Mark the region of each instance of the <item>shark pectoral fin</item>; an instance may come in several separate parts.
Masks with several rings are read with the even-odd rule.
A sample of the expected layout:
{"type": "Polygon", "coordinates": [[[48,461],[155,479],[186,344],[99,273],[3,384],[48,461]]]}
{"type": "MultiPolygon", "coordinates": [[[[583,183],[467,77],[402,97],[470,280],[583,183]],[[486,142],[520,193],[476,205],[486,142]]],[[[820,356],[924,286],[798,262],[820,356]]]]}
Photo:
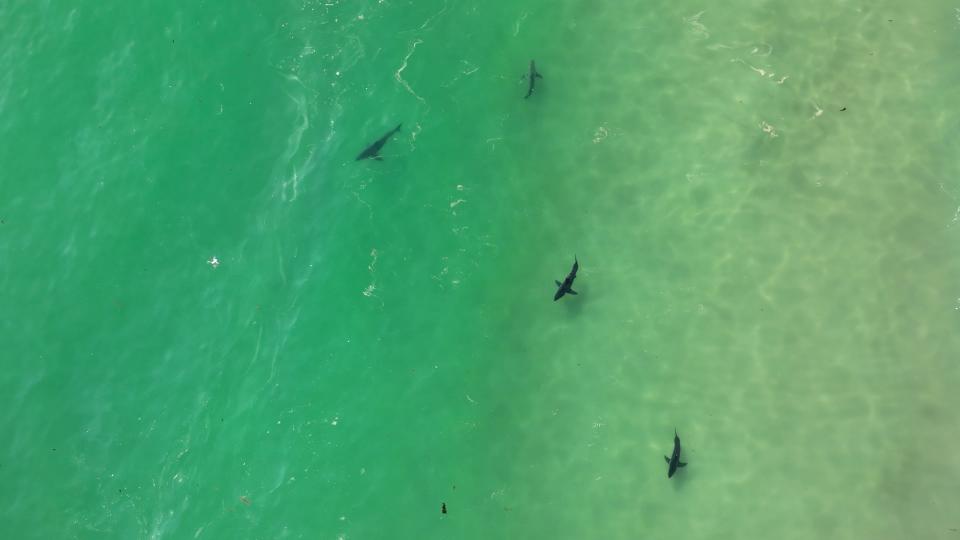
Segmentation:
{"type": "Polygon", "coordinates": [[[666,456],[664,456],[665,460],[669,465],[670,462],[670,458],[666,456]]]}
{"type": "Polygon", "coordinates": [[[687,466],[687,463],[683,462],[678,462],[678,466],[680,467],[684,467],[687,466]]]}
{"type": "Polygon", "coordinates": [[[570,294],[576,295],[579,294],[575,291],[571,289],[569,289],[568,292],[570,294]]]}
{"type": "Polygon", "coordinates": [[[541,78],[542,80],[543,76],[541,74],[537,73],[535,75],[536,78],[541,78]]]}
{"type": "Polygon", "coordinates": [[[562,286],[561,282],[560,282],[556,280],[555,281],[555,285],[556,283],[557,287],[561,287],[562,286]]]}

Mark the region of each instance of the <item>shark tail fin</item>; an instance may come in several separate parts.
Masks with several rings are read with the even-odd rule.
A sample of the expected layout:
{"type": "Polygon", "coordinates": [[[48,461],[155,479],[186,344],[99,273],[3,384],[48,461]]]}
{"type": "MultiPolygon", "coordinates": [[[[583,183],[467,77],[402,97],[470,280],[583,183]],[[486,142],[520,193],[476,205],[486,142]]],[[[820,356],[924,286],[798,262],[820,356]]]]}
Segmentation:
{"type": "Polygon", "coordinates": [[[684,467],[687,466],[687,463],[683,462],[678,462],[678,466],[680,467],[684,467]]]}

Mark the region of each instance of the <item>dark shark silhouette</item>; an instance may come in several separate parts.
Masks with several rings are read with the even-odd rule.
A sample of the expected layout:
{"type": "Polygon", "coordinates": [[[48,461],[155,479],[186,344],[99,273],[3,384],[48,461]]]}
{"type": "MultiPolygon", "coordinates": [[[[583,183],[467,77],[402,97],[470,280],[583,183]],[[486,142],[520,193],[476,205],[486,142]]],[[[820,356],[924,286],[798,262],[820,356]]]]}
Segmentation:
{"type": "Polygon", "coordinates": [[[664,456],[666,461],[669,465],[668,474],[668,478],[671,478],[676,472],[678,468],[684,467],[688,464],[680,461],[681,447],[681,443],[675,428],[675,435],[673,452],[671,457],[664,456]]]}
{"type": "Polygon", "coordinates": [[[383,160],[379,155],[379,151],[394,134],[400,130],[402,123],[401,123],[369,146],[359,154],[356,160],[361,160],[370,158],[378,160],[383,160]]]}
{"type": "Polygon", "coordinates": [[[563,282],[555,281],[558,288],[555,294],[554,301],[558,300],[566,294],[578,295],[578,293],[571,288],[576,276],[579,266],[575,255],[575,262],[570,272],[566,277],[563,282]]]}
{"type": "Polygon", "coordinates": [[[529,98],[532,94],[534,90],[535,84],[535,80],[538,78],[543,78],[541,74],[538,73],[536,69],[534,60],[531,60],[530,64],[529,73],[529,88],[525,98],[529,98]]]}

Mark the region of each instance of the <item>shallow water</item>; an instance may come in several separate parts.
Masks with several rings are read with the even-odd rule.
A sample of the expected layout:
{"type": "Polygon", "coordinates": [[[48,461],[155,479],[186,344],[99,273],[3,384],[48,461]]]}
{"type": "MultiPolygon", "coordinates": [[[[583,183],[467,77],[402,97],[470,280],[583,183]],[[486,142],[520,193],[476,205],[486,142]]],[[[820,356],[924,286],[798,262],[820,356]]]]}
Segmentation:
{"type": "Polygon", "coordinates": [[[427,2],[188,3],[75,7],[44,2],[0,5],[0,203],[1,407],[0,528],[3,538],[954,538],[958,521],[960,369],[960,171],[956,98],[960,10],[946,3],[735,2],[726,4],[537,2],[427,2]],[[353,161],[364,147],[401,121],[404,129],[383,148],[383,161],[353,161]],[[689,466],[668,481],[664,461],[677,428],[689,466]],[[576,255],[580,262],[576,296],[550,301],[576,255]],[[532,57],[543,76],[529,100],[523,76],[532,57]]]}

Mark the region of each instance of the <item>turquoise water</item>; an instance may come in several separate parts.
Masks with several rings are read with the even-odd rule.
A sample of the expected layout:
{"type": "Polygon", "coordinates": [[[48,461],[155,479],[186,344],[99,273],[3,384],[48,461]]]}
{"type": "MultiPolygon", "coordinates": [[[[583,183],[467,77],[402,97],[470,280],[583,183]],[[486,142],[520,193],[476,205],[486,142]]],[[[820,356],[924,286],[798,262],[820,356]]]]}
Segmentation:
{"type": "Polygon", "coordinates": [[[959,80],[960,10],[950,3],[732,2],[721,7],[687,2],[324,2],[65,5],[49,2],[0,3],[0,304],[1,484],[0,535],[4,538],[781,538],[956,538],[960,503],[960,396],[960,172],[956,91],[959,80]],[[401,121],[404,129],[382,149],[383,161],[353,161],[364,147],[401,121]],[[689,466],[668,481],[664,461],[677,428],[689,466]],[[577,296],[550,300],[577,255],[577,296]],[[523,76],[532,57],[544,77],[529,100],[523,76]]]}

